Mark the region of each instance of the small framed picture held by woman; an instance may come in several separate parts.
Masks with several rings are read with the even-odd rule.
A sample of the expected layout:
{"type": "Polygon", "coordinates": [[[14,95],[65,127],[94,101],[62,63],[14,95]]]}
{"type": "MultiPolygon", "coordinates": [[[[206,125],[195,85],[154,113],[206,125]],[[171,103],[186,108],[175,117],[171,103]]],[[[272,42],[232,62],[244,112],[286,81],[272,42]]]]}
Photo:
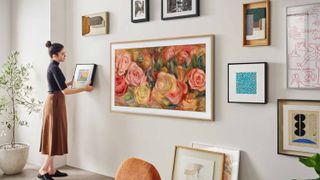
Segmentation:
{"type": "Polygon", "coordinates": [[[65,77],[59,66],[59,64],[65,61],[66,57],[66,53],[62,44],[58,43],[52,43],[49,41],[45,44],[48,49],[51,60],[47,70],[48,91],[48,95],[43,111],[43,120],[41,136],[40,147],[40,152],[44,155],[46,155],[46,159],[43,164],[39,171],[38,178],[45,180],[51,180],[55,177],[64,177],[69,175],[54,168],[54,156],[68,154],[68,148],[67,135],[68,131],[67,126],[67,115],[66,110],[65,95],[77,94],[85,91],[90,93],[93,89],[93,86],[88,85],[81,88],[71,88],[72,82],[73,80],[67,83],[65,77]]]}

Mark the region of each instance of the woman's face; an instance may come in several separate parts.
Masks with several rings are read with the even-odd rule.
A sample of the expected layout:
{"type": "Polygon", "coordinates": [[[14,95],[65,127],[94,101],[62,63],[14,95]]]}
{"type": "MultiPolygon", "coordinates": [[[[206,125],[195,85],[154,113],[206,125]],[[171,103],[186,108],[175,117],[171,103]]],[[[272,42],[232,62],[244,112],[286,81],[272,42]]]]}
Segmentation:
{"type": "Polygon", "coordinates": [[[60,62],[64,62],[66,57],[66,53],[64,49],[62,49],[57,55],[55,54],[53,55],[53,59],[60,62]]]}

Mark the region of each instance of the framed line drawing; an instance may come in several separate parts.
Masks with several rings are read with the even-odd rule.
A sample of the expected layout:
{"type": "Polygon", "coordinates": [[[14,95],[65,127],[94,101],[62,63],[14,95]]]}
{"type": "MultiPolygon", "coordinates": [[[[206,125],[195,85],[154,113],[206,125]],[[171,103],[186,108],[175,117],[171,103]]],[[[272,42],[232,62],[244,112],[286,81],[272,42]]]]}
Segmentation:
{"type": "Polygon", "coordinates": [[[149,0],[131,0],[131,20],[133,23],[149,21],[149,0]]]}
{"type": "Polygon", "coordinates": [[[180,146],[176,146],[175,149],[174,160],[171,180],[195,179],[216,180],[223,180],[223,170],[224,164],[225,154],[221,153],[213,152],[205,150],[186,147],[180,146]]]}
{"type": "Polygon", "coordinates": [[[175,38],[148,40],[111,43],[111,105],[111,111],[176,117],[207,120],[213,120],[213,104],[214,88],[213,90],[214,39],[214,35],[204,35],[202,36],[195,36],[175,38]]]}
{"type": "Polygon", "coordinates": [[[200,0],[161,0],[161,6],[162,14],[161,12],[162,20],[166,20],[184,18],[200,16],[200,0]]]}
{"type": "Polygon", "coordinates": [[[288,7],[286,16],[287,22],[287,88],[308,89],[320,89],[320,3],[317,4],[305,5],[300,6],[288,7]]]}
{"type": "Polygon", "coordinates": [[[202,143],[193,142],[192,144],[192,148],[203,149],[209,151],[221,153],[224,153],[225,155],[224,173],[223,178],[225,180],[238,180],[239,171],[240,161],[240,150],[236,149],[223,147],[219,146],[210,145],[202,143]]]}
{"type": "Polygon", "coordinates": [[[278,154],[304,157],[311,156],[316,153],[320,152],[319,146],[320,142],[319,138],[320,128],[320,101],[306,100],[298,100],[278,99],[278,154]]]}
{"type": "Polygon", "coordinates": [[[243,46],[266,46],[270,45],[270,37],[271,33],[270,28],[270,2],[271,1],[268,0],[264,1],[245,4],[243,6],[243,46]]]}
{"type": "Polygon", "coordinates": [[[74,73],[74,77],[73,81],[72,88],[80,88],[89,85],[93,86],[94,82],[95,75],[97,67],[97,65],[95,64],[77,64],[74,73]]]}
{"type": "Polygon", "coordinates": [[[267,87],[268,75],[268,64],[265,62],[254,62],[252,63],[229,63],[228,66],[228,103],[245,103],[266,104],[267,102],[267,93],[268,85],[267,87]]]}

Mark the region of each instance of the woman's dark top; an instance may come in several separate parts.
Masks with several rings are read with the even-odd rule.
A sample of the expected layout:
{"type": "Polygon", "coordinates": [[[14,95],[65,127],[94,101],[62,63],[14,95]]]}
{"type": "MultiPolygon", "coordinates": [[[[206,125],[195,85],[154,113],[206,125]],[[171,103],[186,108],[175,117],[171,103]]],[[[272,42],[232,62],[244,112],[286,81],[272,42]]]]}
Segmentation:
{"type": "Polygon", "coordinates": [[[47,74],[47,78],[49,90],[49,92],[61,91],[67,88],[67,86],[65,82],[66,79],[61,70],[59,67],[59,63],[56,61],[52,60],[49,65],[48,67],[47,74]]]}

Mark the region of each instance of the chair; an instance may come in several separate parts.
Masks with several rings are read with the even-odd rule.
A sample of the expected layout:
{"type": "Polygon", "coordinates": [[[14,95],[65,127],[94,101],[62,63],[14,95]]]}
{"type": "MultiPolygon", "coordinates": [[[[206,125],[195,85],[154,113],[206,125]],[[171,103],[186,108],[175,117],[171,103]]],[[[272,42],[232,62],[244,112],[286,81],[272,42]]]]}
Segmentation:
{"type": "Polygon", "coordinates": [[[151,164],[143,160],[136,158],[129,158],[121,164],[117,171],[116,175],[115,180],[161,180],[161,178],[156,168],[151,164]]]}

